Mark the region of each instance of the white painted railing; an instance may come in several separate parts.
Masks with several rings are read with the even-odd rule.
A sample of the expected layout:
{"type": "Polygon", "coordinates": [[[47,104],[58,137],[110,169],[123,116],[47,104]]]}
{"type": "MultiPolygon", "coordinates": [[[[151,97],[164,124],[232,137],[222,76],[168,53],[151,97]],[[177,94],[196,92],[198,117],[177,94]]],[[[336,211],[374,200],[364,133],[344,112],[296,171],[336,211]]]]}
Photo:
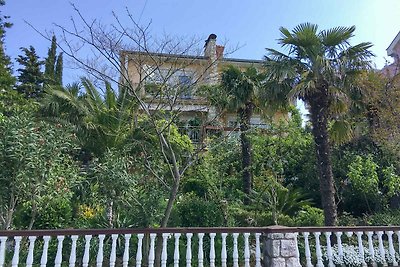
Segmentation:
{"type": "MultiPolygon", "coordinates": [[[[306,227],[295,229],[291,228],[290,232],[297,232],[302,266],[311,267],[315,266],[318,267],[327,266],[331,267],[336,266],[399,266],[400,244],[400,227],[321,227],[319,228],[306,227]]],[[[282,231],[287,231],[287,228],[282,231]]]]}
{"type": "Polygon", "coordinates": [[[145,266],[154,267],[158,258],[161,267],[172,266],[208,266],[212,267],[219,266],[261,266],[262,257],[261,248],[261,228],[167,228],[163,229],[99,229],[91,230],[7,231],[0,231],[0,266],[54,266],[58,267],[63,266],[125,266],[145,266]],[[161,253],[157,258],[157,251],[161,253]],[[158,244],[161,250],[156,249],[158,244]]]}
{"type": "Polygon", "coordinates": [[[219,266],[226,267],[231,266],[235,267],[266,266],[282,266],[270,264],[266,262],[296,262],[295,266],[317,267],[328,266],[398,266],[400,251],[400,227],[275,227],[258,228],[175,228],[153,229],[118,229],[22,231],[0,231],[0,267],[7,266],[44,266],[124,266],[174,267],[183,266],[214,267],[219,266]],[[291,242],[295,245],[291,252],[286,250],[291,242]],[[278,244],[279,248],[272,248],[273,244],[278,244]]]}

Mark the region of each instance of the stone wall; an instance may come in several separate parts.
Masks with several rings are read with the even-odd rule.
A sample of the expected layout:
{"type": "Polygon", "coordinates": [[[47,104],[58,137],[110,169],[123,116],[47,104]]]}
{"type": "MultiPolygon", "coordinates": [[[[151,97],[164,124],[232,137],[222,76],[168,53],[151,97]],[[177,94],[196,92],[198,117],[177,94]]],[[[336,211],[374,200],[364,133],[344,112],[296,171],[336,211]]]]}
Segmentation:
{"type": "Polygon", "coordinates": [[[269,267],[300,267],[299,254],[297,243],[297,233],[269,233],[264,236],[264,266],[269,267]]]}

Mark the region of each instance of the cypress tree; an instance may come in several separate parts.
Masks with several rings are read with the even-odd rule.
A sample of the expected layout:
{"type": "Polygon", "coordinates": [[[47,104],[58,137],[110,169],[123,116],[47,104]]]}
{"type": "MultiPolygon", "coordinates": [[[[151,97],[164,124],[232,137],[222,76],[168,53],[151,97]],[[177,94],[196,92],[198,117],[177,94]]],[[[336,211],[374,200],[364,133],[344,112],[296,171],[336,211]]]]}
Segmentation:
{"type": "Polygon", "coordinates": [[[30,46],[29,48],[20,48],[24,55],[19,55],[16,60],[23,68],[16,70],[19,72],[17,90],[28,98],[36,98],[40,97],[43,91],[43,87],[42,84],[44,80],[42,71],[41,70],[41,66],[45,63],[42,61],[40,61],[34,47],[30,46]]]}
{"type": "MultiPolygon", "coordinates": [[[[3,16],[0,10],[0,90],[7,90],[11,89],[15,82],[15,78],[12,76],[11,63],[10,58],[5,54],[4,43],[5,33],[6,29],[11,27],[12,23],[8,22],[9,16],[3,16]]],[[[0,7],[1,7],[6,4],[4,0],[0,0],[0,7]]]]}
{"type": "Polygon", "coordinates": [[[63,64],[62,53],[60,53],[57,57],[57,44],[55,35],[53,35],[50,48],[49,48],[47,57],[45,60],[44,83],[44,87],[49,86],[62,86],[62,74],[63,64]]]}

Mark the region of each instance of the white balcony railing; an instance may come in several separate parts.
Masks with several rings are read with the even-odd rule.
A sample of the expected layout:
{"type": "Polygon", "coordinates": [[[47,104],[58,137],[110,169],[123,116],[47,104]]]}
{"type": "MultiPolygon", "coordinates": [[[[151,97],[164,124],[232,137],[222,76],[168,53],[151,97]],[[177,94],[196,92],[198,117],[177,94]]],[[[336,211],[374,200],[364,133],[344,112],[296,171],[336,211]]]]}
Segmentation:
{"type": "Polygon", "coordinates": [[[99,229],[85,230],[81,229],[14,231],[0,231],[0,266],[98,266],[159,266],[163,267],[170,266],[228,267],[253,266],[317,266],[398,266],[400,250],[400,227],[278,227],[257,228],[171,228],[149,229],[99,229]]]}

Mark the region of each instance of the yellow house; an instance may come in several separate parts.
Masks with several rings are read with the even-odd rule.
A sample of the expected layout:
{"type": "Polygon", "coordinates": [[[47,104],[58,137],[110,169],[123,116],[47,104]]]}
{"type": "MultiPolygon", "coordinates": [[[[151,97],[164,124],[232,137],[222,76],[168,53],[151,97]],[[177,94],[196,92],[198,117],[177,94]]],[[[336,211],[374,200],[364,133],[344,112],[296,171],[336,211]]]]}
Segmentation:
{"type": "MultiPolygon", "coordinates": [[[[211,33],[205,43],[203,53],[198,55],[187,54],[188,49],[177,53],[157,53],[145,51],[122,51],[121,58],[126,76],[131,84],[132,88],[136,88],[148,106],[150,110],[161,110],[175,112],[179,112],[179,119],[193,141],[200,141],[206,130],[221,130],[226,133],[238,130],[236,114],[218,114],[217,109],[209,104],[206,99],[200,96],[197,91],[202,85],[213,85],[218,84],[221,72],[226,66],[232,65],[242,69],[253,67],[261,70],[263,60],[228,58],[224,57],[224,46],[216,44],[216,35],[211,33]]],[[[251,118],[251,123],[260,127],[266,127],[258,113],[251,118]]]]}

